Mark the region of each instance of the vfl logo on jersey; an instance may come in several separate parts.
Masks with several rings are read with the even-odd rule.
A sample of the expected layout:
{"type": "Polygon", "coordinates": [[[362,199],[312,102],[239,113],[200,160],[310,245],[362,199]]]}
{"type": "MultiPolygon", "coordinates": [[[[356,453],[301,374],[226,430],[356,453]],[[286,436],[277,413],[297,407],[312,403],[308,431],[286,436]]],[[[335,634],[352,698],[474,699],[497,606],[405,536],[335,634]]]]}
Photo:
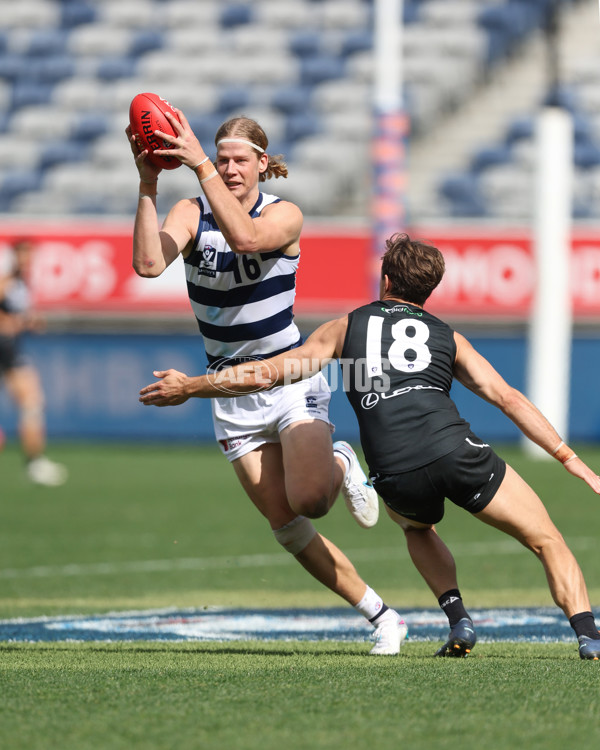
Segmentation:
{"type": "Polygon", "coordinates": [[[318,403],[317,402],[317,398],[314,396],[307,396],[305,400],[306,402],[306,408],[309,409],[318,409],[319,407],[318,403]]]}
{"type": "Polygon", "coordinates": [[[198,275],[204,275],[213,278],[216,276],[216,248],[206,244],[202,250],[202,257],[198,269],[198,275]]]}

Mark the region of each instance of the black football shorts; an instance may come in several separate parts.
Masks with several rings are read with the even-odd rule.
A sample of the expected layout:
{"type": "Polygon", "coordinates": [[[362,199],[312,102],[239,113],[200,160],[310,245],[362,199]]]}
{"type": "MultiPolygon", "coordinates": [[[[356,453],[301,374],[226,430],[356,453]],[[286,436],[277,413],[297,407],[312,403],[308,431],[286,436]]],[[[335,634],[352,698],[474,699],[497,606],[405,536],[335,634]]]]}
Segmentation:
{"type": "Polygon", "coordinates": [[[18,345],[18,339],[14,337],[0,336],[0,376],[8,371],[25,365],[26,361],[22,354],[18,345]]]}
{"type": "Polygon", "coordinates": [[[426,524],[436,524],[443,518],[445,498],[474,514],[484,509],[495,495],[505,475],[506,463],[485,443],[470,431],[460,446],[448,454],[420,468],[397,474],[376,474],[370,477],[376,490],[388,507],[406,518],[426,524]]]}

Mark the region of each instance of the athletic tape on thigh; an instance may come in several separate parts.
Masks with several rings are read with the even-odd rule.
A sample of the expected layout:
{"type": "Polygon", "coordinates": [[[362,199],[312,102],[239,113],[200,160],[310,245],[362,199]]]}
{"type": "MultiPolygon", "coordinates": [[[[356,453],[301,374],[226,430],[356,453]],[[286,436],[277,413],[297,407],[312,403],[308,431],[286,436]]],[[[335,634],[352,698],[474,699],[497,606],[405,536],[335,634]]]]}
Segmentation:
{"type": "Polygon", "coordinates": [[[306,547],[317,533],[315,528],[309,519],[303,516],[297,516],[293,521],[278,529],[273,530],[276,540],[291,554],[296,555],[306,548],[306,547]]]}

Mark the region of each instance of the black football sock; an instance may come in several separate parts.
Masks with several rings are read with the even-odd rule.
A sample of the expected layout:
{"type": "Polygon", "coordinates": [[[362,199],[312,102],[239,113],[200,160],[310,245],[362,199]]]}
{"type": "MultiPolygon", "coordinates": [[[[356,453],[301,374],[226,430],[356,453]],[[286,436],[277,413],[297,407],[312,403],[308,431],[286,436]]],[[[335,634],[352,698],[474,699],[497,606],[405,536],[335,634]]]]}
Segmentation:
{"type": "Polygon", "coordinates": [[[465,617],[471,619],[464,606],[459,589],[451,589],[439,597],[438,601],[440,606],[448,618],[449,622],[450,628],[454,627],[459,621],[465,617]]]}
{"type": "Polygon", "coordinates": [[[570,624],[578,637],[584,635],[596,640],[600,639],[600,634],[596,626],[593,614],[589,611],[585,611],[574,615],[569,620],[570,624]]]}

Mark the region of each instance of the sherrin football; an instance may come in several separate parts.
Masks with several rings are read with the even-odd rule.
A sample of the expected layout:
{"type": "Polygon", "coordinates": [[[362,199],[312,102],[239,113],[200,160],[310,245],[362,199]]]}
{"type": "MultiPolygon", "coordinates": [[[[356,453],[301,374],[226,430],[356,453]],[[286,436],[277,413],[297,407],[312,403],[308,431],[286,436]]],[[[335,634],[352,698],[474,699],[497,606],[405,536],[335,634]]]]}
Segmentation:
{"type": "Polygon", "coordinates": [[[154,131],[159,130],[170,135],[176,135],[164,112],[169,112],[177,117],[175,110],[168,101],[153,93],[140,93],[134,97],[130,105],[129,117],[132,133],[136,138],[140,147],[149,151],[148,158],[156,165],[168,170],[181,166],[181,162],[175,156],[154,155],[153,150],[158,149],[165,149],[172,148],[172,145],[156,136],[154,131]]]}

